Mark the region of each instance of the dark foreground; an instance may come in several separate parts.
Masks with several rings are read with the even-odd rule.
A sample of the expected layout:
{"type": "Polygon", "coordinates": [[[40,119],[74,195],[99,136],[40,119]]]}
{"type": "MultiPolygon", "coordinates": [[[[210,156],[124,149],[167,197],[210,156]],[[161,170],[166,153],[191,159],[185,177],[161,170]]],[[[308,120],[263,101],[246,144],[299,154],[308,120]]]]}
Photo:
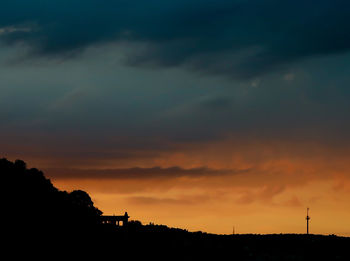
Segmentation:
{"type": "MultiPolygon", "coordinates": [[[[26,255],[41,258],[49,256],[81,260],[88,258],[102,260],[106,259],[149,260],[350,260],[349,248],[350,244],[350,238],[346,238],[334,236],[281,234],[275,235],[217,235],[198,232],[190,232],[158,226],[144,226],[136,228],[120,228],[102,227],[93,231],[88,229],[81,231],[73,229],[69,230],[39,232],[34,230],[16,234],[13,243],[17,248],[25,249],[26,255]]],[[[22,250],[17,253],[22,256],[22,250]]]]}
{"type": "Polygon", "coordinates": [[[350,238],[331,236],[309,235],[216,235],[171,228],[155,225],[143,225],[137,221],[129,222],[125,228],[101,223],[101,211],[95,207],[88,194],[79,190],[71,192],[59,191],[38,169],[28,169],[23,161],[10,162],[5,159],[0,159],[2,213],[1,234],[2,238],[1,249],[3,257],[10,253],[9,260],[49,260],[53,259],[66,260],[116,260],[120,259],[133,260],[350,260],[350,238]]]}

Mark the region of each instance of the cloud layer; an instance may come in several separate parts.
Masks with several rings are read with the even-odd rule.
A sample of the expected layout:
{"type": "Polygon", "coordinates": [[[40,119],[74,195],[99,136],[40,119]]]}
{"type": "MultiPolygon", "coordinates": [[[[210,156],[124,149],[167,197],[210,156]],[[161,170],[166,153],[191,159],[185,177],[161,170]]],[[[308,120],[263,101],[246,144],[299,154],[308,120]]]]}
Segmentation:
{"type": "Polygon", "coordinates": [[[128,53],[127,60],[128,65],[165,67],[182,65],[203,72],[228,75],[235,78],[251,78],[267,73],[283,70],[293,63],[310,57],[347,52],[350,47],[350,38],[347,32],[350,30],[350,2],[341,0],[321,0],[316,3],[312,1],[293,0],[281,1],[273,0],[263,1],[259,0],[247,1],[237,0],[233,1],[191,0],[171,2],[167,1],[143,1],[139,0],[129,1],[119,0],[103,2],[95,0],[53,1],[32,0],[34,1],[4,0],[0,12],[0,36],[2,41],[9,44],[24,43],[32,48],[31,55],[37,56],[68,57],[74,56],[88,47],[112,42],[117,43],[127,42],[139,45],[128,53]]]}
{"type": "Polygon", "coordinates": [[[136,168],[112,169],[48,169],[47,172],[50,173],[50,176],[56,179],[116,179],[114,180],[123,179],[171,179],[185,177],[189,178],[204,177],[208,176],[215,177],[219,176],[239,174],[248,172],[250,170],[218,170],[212,169],[205,167],[198,168],[186,169],[179,167],[161,168],[163,167],[144,168],[134,167],[136,168]]]}

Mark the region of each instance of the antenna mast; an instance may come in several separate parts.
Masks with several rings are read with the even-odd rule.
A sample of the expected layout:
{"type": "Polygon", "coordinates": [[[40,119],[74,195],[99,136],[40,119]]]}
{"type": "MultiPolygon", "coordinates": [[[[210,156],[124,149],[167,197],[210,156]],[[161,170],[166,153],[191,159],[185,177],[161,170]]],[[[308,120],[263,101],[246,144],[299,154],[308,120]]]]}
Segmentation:
{"type": "Polygon", "coordinates": [[[306,218],[307,224],[307,234],[309,234],[309,222],[310,218],[309,213],[309,208],[307,208],[307,214],[306,218]]]}

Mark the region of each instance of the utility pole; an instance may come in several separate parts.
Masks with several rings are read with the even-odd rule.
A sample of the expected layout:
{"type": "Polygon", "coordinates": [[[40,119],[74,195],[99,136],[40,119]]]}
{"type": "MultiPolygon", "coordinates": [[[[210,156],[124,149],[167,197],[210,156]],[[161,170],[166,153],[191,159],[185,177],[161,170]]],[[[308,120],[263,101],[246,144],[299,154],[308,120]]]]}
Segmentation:
{"type": "Polygon", "coordinates": [[[310,218],[309,213],[309,208],[307,208],[307,214],[306,218],[307,224],[307,234],[309,234],[309,222],[310,218]]]}

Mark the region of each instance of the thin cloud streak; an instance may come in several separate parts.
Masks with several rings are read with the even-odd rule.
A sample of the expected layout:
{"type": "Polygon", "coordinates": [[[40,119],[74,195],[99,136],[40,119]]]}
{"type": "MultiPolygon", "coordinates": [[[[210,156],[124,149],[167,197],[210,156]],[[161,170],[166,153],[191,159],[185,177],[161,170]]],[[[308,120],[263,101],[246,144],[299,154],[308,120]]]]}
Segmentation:
{"type": "Polygon", "coordinates": [[[214,177],[221,176],[243,174],[252,171],[249,169],[212,169],[205,167],[186,169],[176,166],[177,167],[161,168],[163,167],[143,168],[136,167],[132,168],[112,169],[59,169],[61,168],[46,169],[44,173],[48,173],[50,177],[57,179],[77,179],[75,178],[84,179],[133,179],[169,179],[187,177],[187,178],[214,177]]]}
{"type": "Polygon", "coordinates": [[[161,198],[153,197],[139,196],[135,196],[133,197],[129,197],[125,200],[128,202],[135,205],[194,205],[199,203],[197,202],[208,202],[211,198],[208,196],[191,196],[175,198],[161,198]]]}

